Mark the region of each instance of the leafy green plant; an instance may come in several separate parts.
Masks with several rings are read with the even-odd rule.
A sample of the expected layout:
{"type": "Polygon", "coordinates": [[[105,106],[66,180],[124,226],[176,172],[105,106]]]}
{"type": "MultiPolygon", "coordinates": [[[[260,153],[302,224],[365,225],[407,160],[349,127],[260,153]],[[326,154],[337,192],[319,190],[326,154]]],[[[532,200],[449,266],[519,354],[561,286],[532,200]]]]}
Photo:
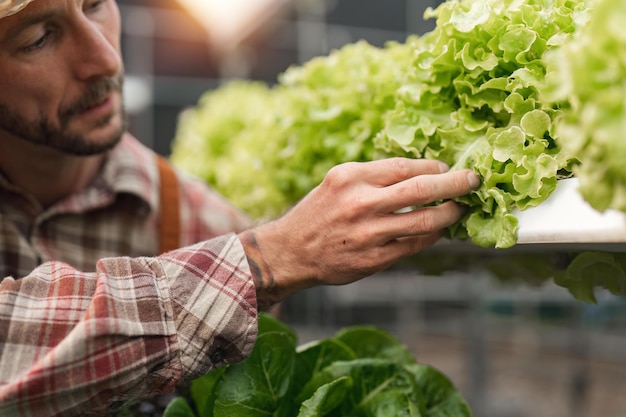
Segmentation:
{"type": "Polygon", "coordinates": [[[541,204],[554,189],[559,176],[571,175],[571,167],[578,161],[576,153],[566,151],[554,135],[555,123],[562,109],[552,101],[543,102],[539,92],[546,76],[545,54],[566,42],[586,23],[589,9],[588,0],[450,0],[427,12],[425,17],[437,19],[435,29],[421,37],[411,36],[404,43],[390,42],[381,49],[360,41],[286,70],[272,88],[256,82],[235,81],[204,95],[198,106],[182,113],[171,157],[174,164],[202,177],[255,218],[276,217],[316,186],[331,167],[345,161],[365,161],[387,156],[404,156],[441,159],[456,169],[471,167],[483,178],[480,189],[458,200],[468,206],[467,215],[450,230],[451,237],[470,238],[474,244],[485,247],[507,248],[516,244],[518,221],[512,211],[541,204]]]}
{"type": "Polygon", "coordinates": [[[279,119],[281,102],[272,89],[260,82],[238,80],[229,82],[204,94],[197,105],[182,112],[179,117],[176,136],[172,144],[171,162],[210,184],[251,216],[258,219],[275,217],[292,203],[274,181],[274,174],[284,141],[279,135],[272,133],[280,127],[279,119]]]}
{"type": "Polygon", "coordinates": [[[214,90],[207,91],[196,106],[183,112],[180,116],[170,159],[174,164],[206,181],[252,216],[259,219],[273,218],[281,214],[318,184],[332,166],[349,161],[366,161],[379,157],[372,141],[383,125],[382,115],[394,106],[394,95],[412,58],[411,38],[405,43],[389,42],[382,48],[375,47],[364,41],[349,44],[324,56],[314,58],[302,65],[293,65],[281,74],[276,85],[271,87],[259,82],[239,80],[229,82],[214,90]]]}
{"type": "Polygon", "coordinates": [[[471,417],[469,406],[447,377],[428,365],[418,364],[405,346],[390,334],[372,326],[355,326],[342,329],[332,337],[298,346],[295,332],[272,316],[261,313],[257,342],[251,355],[240,363],[228,365],[193,381],[189,400],[179,396],[168,405],[163,417],[222,417],[255,416],[295,417],[350,416],[471,417]]]}
{"type": "Polygon", "coordinates": [[[452,236],[469,236],[475,244],[485,247],[507,248],[516,244],[518,222],[511,209],[524,209],[542,203],[554,189],[559,175],[568,175],[575,156],[564,151],[553,135],[554,123],[560,111],[540,100],[539,89],[544,81],[546,70],[543,57],[546,52],[558,46],[579,29],[588,10],[586,1],[558,0],[462,0],[445,2],[435,9],[429,9],[425,16],[437,19],[435,29],[414,44],[414,59],[396,96],[396,107],[385,115],[386,125],[376,138],[376,144],[391,153],[406,153],[414,157],[440,159],[454,168],[472,168],[483,178],[480,189],[459,200],[468,206],[468,213],[452,231],[452,236]]]}
{"type": "MultiPolygon", "coordinates": [[[[518,220],[514,212],[541,204],[555,189],[559,178],[575,175],[580,179],[582,197],[597,209],[616,208],[626,211],[626,165],[622,161],[626,146],[623,135],[626,130],[626,37],[623,28],[626,23],[626,3],[607,0],[449,0],[426,12],[426,18],[437,19],[433,31],[378,48],[361,41],[287,69],[272,88],[256,82],[237,81],[206,93],[198,105],[181,116],[172,156],[175,165],[199,175],[255,218],[276,217],[317,185],[331,166],[348,161],[363,161],[389,156],[441,159],[456,169],[473,168],[482,178],[480,189],[457,200],[468,207],[466,215],[448,230],[449,237],[469,240],[480,247],[506,249],[517,244],[518,220]]],[[[569,290],[577,299],[594,302],[594,288],[603,287],[618,295],[626,292],[626,276],[622,254],[575,253],[567,265],[554,266],[550,255],[538,254],[528,257],[521,256],[470,260],[476,265],[493,270],[502,279],[537,283],[552,279],[569,290]],[[503,258],[518,266],[508,269],[503,258]]],[[[446,267],[457,271],[465,261],[447,253],[441,262],[431,256],[415,260],[415,264],[432,263],[425,270],[446,267]]]]}
{"type": "Polygon", "coordinates": [[[626,129],[626,83],[626,37],[623,32],[626,21],[626,3],[606,0],[595,0],[589,18],[589,22],[561,47],[546,56],[547,67],[546,86],[542,91],[544,100],[560,105],[565,110],[556,127],[556,132],[564,149],[577,156],[579,162],[573,169],[580,182],[579,190],[584,199],[601,212],[609,208],[626,211],[626,166],[623,161],[626,154],[626,143],[624,136],[626,129]]]}

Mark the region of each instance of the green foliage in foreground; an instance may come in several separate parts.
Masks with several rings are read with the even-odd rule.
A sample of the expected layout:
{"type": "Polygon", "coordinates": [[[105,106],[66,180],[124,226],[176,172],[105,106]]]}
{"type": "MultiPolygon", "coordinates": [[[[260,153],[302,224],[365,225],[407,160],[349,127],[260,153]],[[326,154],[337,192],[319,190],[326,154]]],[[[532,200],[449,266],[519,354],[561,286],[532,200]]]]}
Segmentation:
{"type": "Polygon", "coordinates": [[[190,403],[181,396],[171,402],[165,412],[164,417],[237,417],[250,416],[299,417],[346,416],[389,417],[471,417],[471,412],[466,402],[447,377],[430,366],[418,364],[406,347],[390,334],[371,326],[358,326],[342,329],[333,337],[298,346],[294,331],[269,315],[261,314],[259,321],[259,335],[253,352],[246,360],[214,371],[192,382],[190,403]]]}

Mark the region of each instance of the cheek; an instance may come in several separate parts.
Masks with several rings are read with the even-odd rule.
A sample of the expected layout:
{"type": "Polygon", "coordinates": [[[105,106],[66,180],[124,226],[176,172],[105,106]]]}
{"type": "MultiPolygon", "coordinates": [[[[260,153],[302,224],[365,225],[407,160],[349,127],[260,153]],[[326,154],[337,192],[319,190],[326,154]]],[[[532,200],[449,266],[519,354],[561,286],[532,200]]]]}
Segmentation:
{"type": "Polygon", "coordinates": [[[55,120],[57,116],[57,110],[62,98],[63,90],[55,87],[55,84],[40,75],[25,77],[26,74],[22,73],[20,77],[15,77],[9,85],[0,85],[0,89],[3,93],[0,102],[9,109],[29,120],[36,120],[43,116],[50,120],[55,120]]]}

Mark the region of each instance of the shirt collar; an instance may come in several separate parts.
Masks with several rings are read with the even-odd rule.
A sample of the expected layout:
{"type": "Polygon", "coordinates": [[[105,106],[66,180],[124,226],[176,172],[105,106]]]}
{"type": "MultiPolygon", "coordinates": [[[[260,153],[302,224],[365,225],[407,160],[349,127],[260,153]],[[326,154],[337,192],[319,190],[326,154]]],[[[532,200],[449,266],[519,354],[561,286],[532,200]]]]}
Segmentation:
{"type": "Polygon", "coordinates": [[[158,171],[154,160],[155,156],[153,152],[127,132],[116,147],[111,150],[103,167],[102,173],[98,180],[115,194],[130,194],[136,196],[148,205],[151,210],[155,210],[158,206],[159,191],[158,186],[158,171]]]}

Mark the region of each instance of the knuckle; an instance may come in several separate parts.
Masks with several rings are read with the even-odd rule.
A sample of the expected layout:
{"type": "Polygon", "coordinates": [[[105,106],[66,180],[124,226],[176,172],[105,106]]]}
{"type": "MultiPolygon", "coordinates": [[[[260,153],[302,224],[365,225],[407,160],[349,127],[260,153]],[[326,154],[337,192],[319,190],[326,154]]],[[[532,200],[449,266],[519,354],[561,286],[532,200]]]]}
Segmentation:
{"type": "Polygon", "coordinates": [[[371,205],[369,201],[367,196],[363,195],[353,195],[350,199],[343,203],[345,208],[344,213],[347,221],[351,221],[357,219],[362,216],[363,213],[368,212],[371,205]]]}
{"type": "Polygon", "coordinates": [[[428,203],[433,201],[435,193],[433,183],[426,181],[422,178],[417,178],[413,186],[413,191],[418,200],[424,203],[428,203]]]}
{"type": "Polygon", "coordinates": [[[453,182],[454,190],[461,192],[467,189],[468,187],[467,173],[459,173],[459,174],[455,176],[454,183],[453,182]]]}
{"type": "Polygon", "coordinates": [[[418,212],[415,222],[417,228],[420,232],[428,234],[438,230],[437,222],[435,216],[435,211],[428,209],[423,209],[418,212]]]}
{"type": "Polygon", "coordinates": [[[392,171],[395,172],[398,178],[406,178],[410,175],[411,171],[408,159],[398,157],[394,157],[390,159],[391,167],[392,171]]]}
{"type": "Polygon", "coordinates": [[[387,259],[388,255],[386,248],[381,247],[377,247],[368,253],[368,256],[362,257],[361,258],[357,267],[362,275],[368,275],[381,269],[385,267],[388,263],[387,259]]]}
{"type": "Polygon", "coordinates": [[[379,233],[372,228],[367,228],[361,231],[361,235],[362,243],[363,241],[366,245],[370,245],[373,242],[377,242],[379,239],[379,233]]]}
{"type": "Polygon", "coordinates": [[[369,228],[365,227],[354,227],[351,232],[352,236],[352,240],[354,241],[354,246],[360,249],[368,248],[373,240],[373,234],[369,228]]]}
{"type": "Polygon", "coordinates": [[[332,188],[338,188],[343,187],[350,182],[353,177],[356,162],[347,162],[333,167],[328,171],[323,181],[327,187],[328,186],[332,188]]]}
{"type": "Polygon", "coordinates": [[[406,256],[411,255],[417,253],[421,251],[425,248],[426,245],[424,244],[423,239],[410,239],[404,242],[403,252],[403,256],[406,256]]]}

